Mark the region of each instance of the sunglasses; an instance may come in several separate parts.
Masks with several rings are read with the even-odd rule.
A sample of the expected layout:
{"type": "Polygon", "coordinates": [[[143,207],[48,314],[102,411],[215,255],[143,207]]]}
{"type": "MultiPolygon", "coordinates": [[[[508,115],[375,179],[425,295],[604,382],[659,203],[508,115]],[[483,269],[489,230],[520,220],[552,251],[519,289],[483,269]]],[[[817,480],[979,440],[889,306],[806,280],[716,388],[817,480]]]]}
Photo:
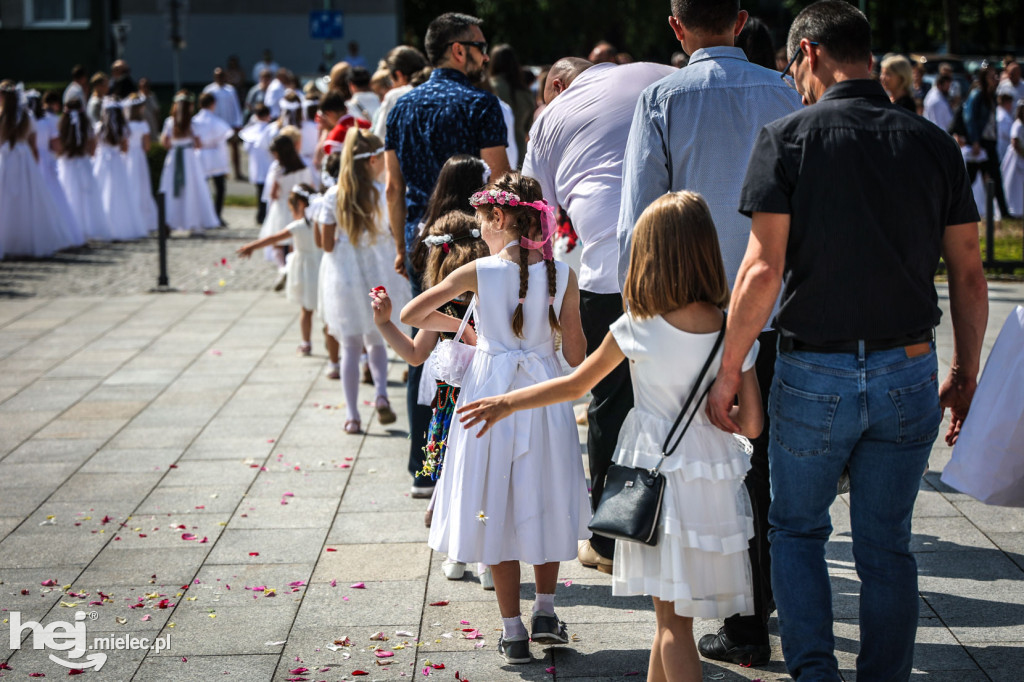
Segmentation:
{"type": "Polygon", "coordinates": [[[445,48],[455,44],[459,44],[466,46],[476,47],[483,55],[487,55],[488,47],[488,43],[485,41],[466,41],[459,40],[455,41],[452,41],[446,44],[445,48]]]}
{"type": "MultiPolygon", "coordinates": [[[[802,54],[802,50],[798,48],[798,49],[782,71],[779,78],[785,79],[789,73],[791,68],[794,64],[799,56],[802,54]]],[[[814,46],[818,46],[819,42],[809,41],[809,45],[814,46]]]]}

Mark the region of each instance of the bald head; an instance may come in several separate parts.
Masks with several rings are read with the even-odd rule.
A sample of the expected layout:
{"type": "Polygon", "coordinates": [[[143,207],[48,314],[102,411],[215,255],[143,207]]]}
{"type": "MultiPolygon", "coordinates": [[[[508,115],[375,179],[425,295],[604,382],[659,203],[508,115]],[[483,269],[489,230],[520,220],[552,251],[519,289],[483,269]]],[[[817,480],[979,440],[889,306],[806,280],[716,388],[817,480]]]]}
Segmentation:
{"type": "Polygon", "coordinates": [[[559,60],[553,64],[549,70],[544,88],[543,99],[545,104],[549,104],[558,95],[565,90],[580,73],[593,66],[594,63],[585,59],[574,57],[567,57],[559,60]]]}

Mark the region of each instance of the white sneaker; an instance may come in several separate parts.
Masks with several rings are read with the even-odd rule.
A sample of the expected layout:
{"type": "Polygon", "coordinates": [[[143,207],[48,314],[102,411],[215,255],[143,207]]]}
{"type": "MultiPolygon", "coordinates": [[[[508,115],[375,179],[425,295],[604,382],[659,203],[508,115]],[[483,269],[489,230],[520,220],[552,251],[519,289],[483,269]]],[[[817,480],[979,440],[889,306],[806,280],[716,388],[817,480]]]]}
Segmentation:
{"type": "Polygon", "coordinates": [[[489,566],[487,566],[480,572],[478,574],[481,586],[485,591],[494,591],[495,587],[491,570],[489,566]]]}
{"type": "Polygon", "coordinates": [[[449,580],[461,580],[464,575],[466,567],[465,563],[454,561],[446,558],[442,565],[442,570],[445,576],[449,580]]]}

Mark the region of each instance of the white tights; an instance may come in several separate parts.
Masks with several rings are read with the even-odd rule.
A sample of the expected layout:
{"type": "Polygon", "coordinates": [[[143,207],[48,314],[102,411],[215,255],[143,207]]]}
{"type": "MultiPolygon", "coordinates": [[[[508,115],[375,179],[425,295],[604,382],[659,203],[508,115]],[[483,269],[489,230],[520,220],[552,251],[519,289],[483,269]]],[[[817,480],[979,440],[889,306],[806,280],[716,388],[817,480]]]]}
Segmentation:
{"type": "Polygon", "coordinates": [[[367,348],[368,362],[378,398],[387,398],[387,356],[386,345],[372,335],[342,336],[341,343],[340,371],[347,411],[347,419],[359,421],[358,400],[358,392],[360,380],[360,360],[363,348],[367,348]]]}

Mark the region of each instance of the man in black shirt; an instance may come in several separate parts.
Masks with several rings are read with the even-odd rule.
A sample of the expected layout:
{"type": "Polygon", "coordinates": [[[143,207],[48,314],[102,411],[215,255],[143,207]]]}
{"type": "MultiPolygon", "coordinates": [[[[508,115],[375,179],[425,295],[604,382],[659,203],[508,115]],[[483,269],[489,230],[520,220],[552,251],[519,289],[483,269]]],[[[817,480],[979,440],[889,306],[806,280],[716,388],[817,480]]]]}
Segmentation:
{"type": "Polygon", "coordinates": [[[870,79],[870,26],[862,13],[841,0],[823,0],[801,11],[791,27],[788,46],[795,85],[809,107],[765,126],[752,152],[739,209],[752,217],[752,235],[734,289],[721,368],[708,402],[709,418],[723,429],[739,431],[728,415],[739,385],[741,362],[767,320],[783,282],[785,286],[775,327],[782,333],[770,401],[771,543],[772,579],[786,664],[794,679],[839,680],[832,630],[831,591],[824,549],[832,528],[829,513],[843,469],[849,468],[851,526],[856,567],[862,583],[857,677],[868,680],[906,680],[911,672],[918,611],[916,563],[909,550],[911,513],[944,407],[953,408],[947,442],[953,442],[974,394],[987,315],[987,289],[978,251],[977,216],[961,155],[950,137],[928,121],[891,104],[879,84],[870,79]],[[940,315],[933,280],[940,254],[947,264],[955,349],[950,375],[939,388],[933,331],[940,315]]]}

